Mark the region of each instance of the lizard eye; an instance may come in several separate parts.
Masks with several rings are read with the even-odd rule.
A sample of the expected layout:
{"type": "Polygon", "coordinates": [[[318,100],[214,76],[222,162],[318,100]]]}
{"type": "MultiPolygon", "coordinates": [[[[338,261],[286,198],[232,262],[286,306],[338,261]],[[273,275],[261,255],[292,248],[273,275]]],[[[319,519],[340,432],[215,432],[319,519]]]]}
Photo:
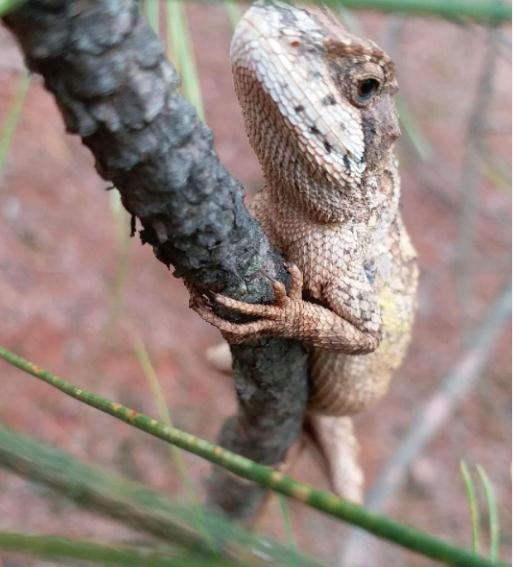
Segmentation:
{"type": "Polygon", "coordinates": [[[380,85],[379,81],[373,78],[369,78],[362,80],[357,83],[357,97],[359,102],[366,102],[372,98],[376,93],[379,89],[380,85]]]}

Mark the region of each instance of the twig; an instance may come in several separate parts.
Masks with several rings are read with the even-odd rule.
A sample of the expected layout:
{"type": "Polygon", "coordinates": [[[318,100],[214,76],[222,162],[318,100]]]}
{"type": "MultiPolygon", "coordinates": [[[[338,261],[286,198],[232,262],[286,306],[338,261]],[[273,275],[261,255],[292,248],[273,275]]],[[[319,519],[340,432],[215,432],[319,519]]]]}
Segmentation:
{"type": "MultiPolygon", "coordinates": [[[[504,323],[511,314],[511,281],[508,281],[477,328],[467,350],[449,373],[441,382],[435,392],[425,404],[415,412],[416,416],[401,444],[380,472],[374,485],[370,490],[366,499],[366,506],[370,509],[376,511],[385,509],[386,505],[403,483],[410,465],[426,446],[436,435],[447,421],[458,403],[478,380],[504,323]]],[[[365,535],[358,532],[352,532],[345,543],[341,556],[351,566],[360,556],[360,550],[366,547],[365,535]]]]}
{"type": "Polygon", "coordinates": [[[312,486],[301,483],[271,468],[259,464],[176,428],[169,426],[127,407],[80,388],[68,382],[1,347],[0,357],[20,369],[78,400],[152,435],[222,467],[238,476],[312,507],[328,515],[360,527],[378,537],[392,542],[445,564],[460,567],[490,567],[495,564],[484,558],[406,525],[373,513],[360,506],[344,500],[332,493],[316,489],[312,486]]]}

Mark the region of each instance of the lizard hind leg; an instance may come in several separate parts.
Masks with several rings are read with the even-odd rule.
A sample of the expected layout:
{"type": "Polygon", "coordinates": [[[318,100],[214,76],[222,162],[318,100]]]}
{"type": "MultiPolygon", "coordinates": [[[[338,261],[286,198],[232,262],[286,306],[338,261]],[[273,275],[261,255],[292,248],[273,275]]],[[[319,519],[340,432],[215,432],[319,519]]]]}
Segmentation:
{"type": "Polygon", "coordinates": [[[359,447],[354,433],[353,420],[349,417],[343,417],[329,416],[310,413],[308,417],[308,428],[316,447],[319,451],[326,467],[332,490],[338,495],[355,503],[363,503],[363,486],[364,482],[362,470],[358,460],[359,447]]]}
{"type": "Polygon", "coordinates": [[[383,363],[380,348],[376,352],[365,355],[359,355],[347,356],[341,353],[324,351],[315,348],[310,355],[311,390],[308,407],[309,410],[320,414],[332,416],[351,416],[367,409],[383,396],[387,389],[389,381],[392,375],[392,369],[385,365],[379,366],[383,363]]]}

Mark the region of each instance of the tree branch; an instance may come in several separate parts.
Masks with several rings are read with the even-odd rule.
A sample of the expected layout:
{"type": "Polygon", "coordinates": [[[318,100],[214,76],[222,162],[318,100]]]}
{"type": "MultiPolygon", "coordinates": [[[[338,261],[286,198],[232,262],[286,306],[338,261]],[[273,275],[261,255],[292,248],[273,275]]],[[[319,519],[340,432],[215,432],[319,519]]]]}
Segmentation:
{"type": "MultiPolygon", "coordinates": [[[[213,149],[211,132],[198,118],[192,106],[179,95],[177,73],[165,59],[160,41],[142,20],[136,0],[31,0],[6,15],[4,21],[19,41],[30,69],[42,75],[48,90],[54,94],[68,131],[79,136],[94,155],[98,172],[119,189],[124,207],[142,223],[141,240],[153,246],[156,257],[167,266],[174,265],[176,276],[183,277],[201,289],[222,292],[235,298],[256,302],[269,301],[272,296],[269,279],[287,280],[282,260],[271,248],[261,229],[244,207],[242,187],[221,165],[213,149]]],[[[239,402],[239,414],[225,423],[219,441],[223,446],[265,464],[279,464],[300,432],[307,398],[306,352],[298,342],[280,340],[264,340],[254,346],[233,348],[236,386],[239,402]]],[[[210,504],[238,517],[250,516],[259,504],[262,490],[241,485],[218,470],[210,481],[209,498],[210,504]]]]}

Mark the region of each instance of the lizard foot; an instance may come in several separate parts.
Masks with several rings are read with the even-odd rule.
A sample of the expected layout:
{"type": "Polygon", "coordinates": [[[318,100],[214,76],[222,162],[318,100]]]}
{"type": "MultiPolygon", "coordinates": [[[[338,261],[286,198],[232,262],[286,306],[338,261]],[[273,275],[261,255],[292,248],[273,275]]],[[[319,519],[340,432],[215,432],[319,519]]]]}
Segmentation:
{"type": "Polygon", "coordinates": [[[273,281],[272,286],[274,294],[274,304],[255,304],[239,301],[220,294],[215,294],[213,297],[218,304],[237,313],[259,318],[257,320],[245,323],[237,323],[229,321],[221,317],[214,312],[210,303],[204,296],[197,294],[191,295],[190,307],[194,310],[206,321],[219,329],[223,334],[226,340],[232,344],[238,344],[264,336],[290,337],[294,335],[294,331],[301,312],[303,303],[302,298],[303,277],[301,272],[297,266],[288,263],[286,267],[291,276],[291,284],[288,294],[285,287],[281,282],[273,281]]]}

